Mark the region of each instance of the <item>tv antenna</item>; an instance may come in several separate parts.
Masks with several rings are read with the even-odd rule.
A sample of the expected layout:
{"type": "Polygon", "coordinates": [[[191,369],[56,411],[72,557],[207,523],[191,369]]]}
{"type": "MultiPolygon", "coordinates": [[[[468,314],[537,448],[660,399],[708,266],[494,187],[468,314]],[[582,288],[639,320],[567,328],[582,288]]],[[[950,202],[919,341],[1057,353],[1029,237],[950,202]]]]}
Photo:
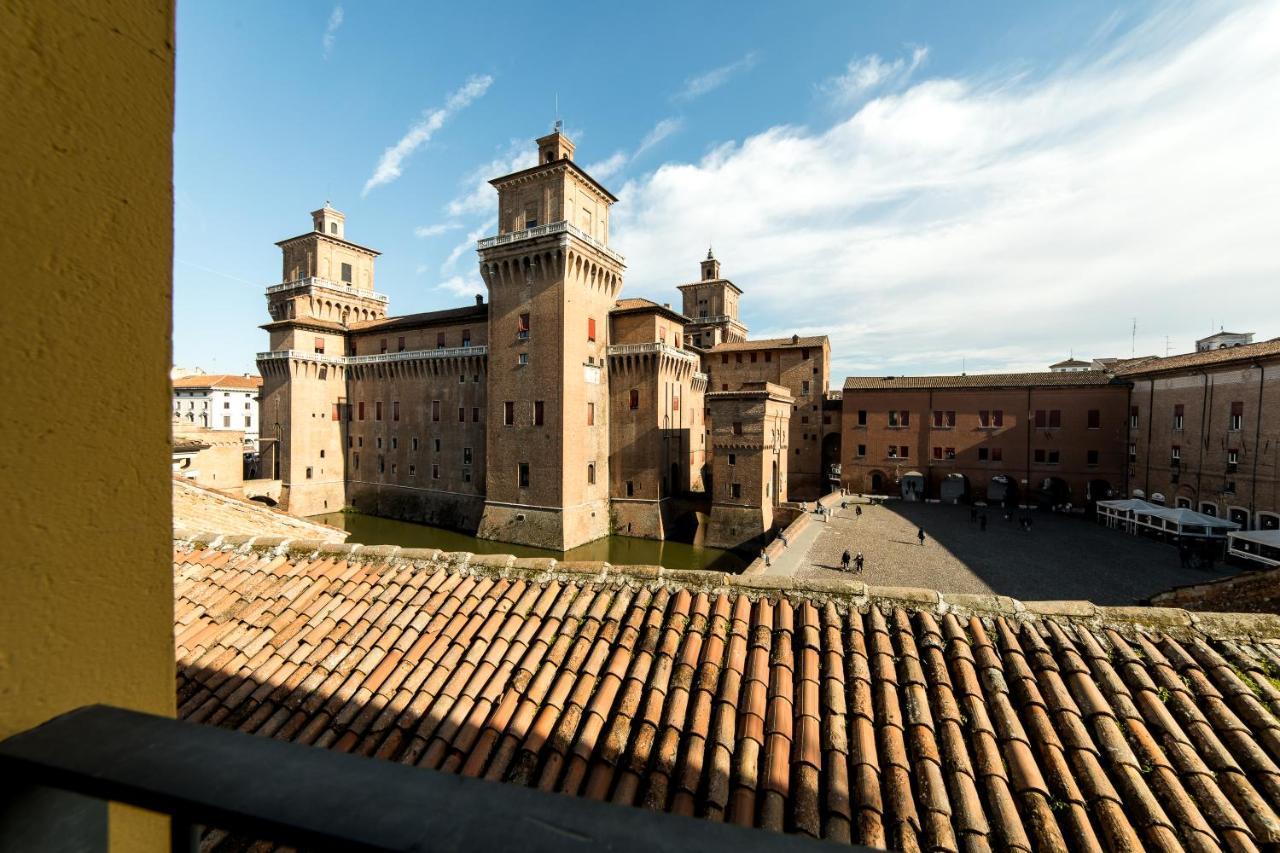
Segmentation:
{"type": "Polygon", "coordinates": [[[1136,317],[1132,319],[1131,334],[1131,357],[1136,356],[1136,317]]]}

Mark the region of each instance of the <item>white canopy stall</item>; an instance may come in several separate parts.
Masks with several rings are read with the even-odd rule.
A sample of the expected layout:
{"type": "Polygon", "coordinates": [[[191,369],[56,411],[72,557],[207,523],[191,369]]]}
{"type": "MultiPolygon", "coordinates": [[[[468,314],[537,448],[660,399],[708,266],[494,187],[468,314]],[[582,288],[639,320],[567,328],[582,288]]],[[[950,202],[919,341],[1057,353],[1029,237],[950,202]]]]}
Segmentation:
{"type": "Polygon", "coordinates": [[[1225,539],[1230,531],[1239,529],[1240,524],[1184,508],[1173,508],[1162,506],[1137,498],[1100,501],[1096,504],[1100,522],[1110,527],[1124,529],[1132,533],[1144,529],[1170,535],[1176,538],[1187,537],[1202,539],[1225,539]]]}
{"type": "Polygon", "coordinates": [[[1267,530],[1235,531],[1228,534],[1228,554],[1253,563],[1268,567],[1280,567],[1280,530],[1267,530]]]}

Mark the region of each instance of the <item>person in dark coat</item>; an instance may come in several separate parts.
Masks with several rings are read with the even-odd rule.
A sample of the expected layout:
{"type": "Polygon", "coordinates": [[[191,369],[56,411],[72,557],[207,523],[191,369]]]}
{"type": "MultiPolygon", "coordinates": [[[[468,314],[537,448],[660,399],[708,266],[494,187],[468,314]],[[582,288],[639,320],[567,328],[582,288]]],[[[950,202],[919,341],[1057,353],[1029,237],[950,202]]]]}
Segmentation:
{"type": "Polygon", "coordinates": [[[850,552],[846,548],[841,557],[841,566],[843,571],[848,571],[851,560],[850,552]]]}
{"type": "Polygon", "coordinates": [[[862,573],[864,566],[864,557],[862,553],[858,552],[854,559],[855,571],[858,573],[862,573]]]}
{"type": "Polygon", "coordinates": [[[920,546],[924,546],[926,535],[922,527],[918,529],[917,538],[920,546]]]}

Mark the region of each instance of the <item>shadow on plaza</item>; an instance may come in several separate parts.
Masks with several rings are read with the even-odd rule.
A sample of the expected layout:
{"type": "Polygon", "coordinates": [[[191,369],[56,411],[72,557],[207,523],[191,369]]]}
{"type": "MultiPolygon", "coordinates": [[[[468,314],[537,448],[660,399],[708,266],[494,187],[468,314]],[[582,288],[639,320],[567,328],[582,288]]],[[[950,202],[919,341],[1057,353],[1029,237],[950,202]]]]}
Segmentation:
{"type": "MultiPolygon", "coordinates": [[[[1172,587],[1199,583],[1236,573],[1235,569],[1218,561],[1211,570],[1182,567],[1176,546],[1104,527],[1085,517],[1032,510],[1015,510],[1007,521],[1006,510],[997,507],[977,508],[988,519],[985,532],[971,517],[970,506],[891,502],[871,510],[886,513],[888,524],[909,526],[909,531],[887,530],[883,540],[891,559],[900,549],[920,549],[913,532],[922,527],[927,537],[966,566],[969,572],[996,593],[1026,600],[1080,599],[1107,605],[1135,604],[1172,587]],[[1023,530],[1020,519],[1031,519],[1030,530],[1023,530]]],[[[947,591],[949,585],[958,584],[959,567],[939,567],[936,578],[921,577],[913,584],[947,591]]]]}

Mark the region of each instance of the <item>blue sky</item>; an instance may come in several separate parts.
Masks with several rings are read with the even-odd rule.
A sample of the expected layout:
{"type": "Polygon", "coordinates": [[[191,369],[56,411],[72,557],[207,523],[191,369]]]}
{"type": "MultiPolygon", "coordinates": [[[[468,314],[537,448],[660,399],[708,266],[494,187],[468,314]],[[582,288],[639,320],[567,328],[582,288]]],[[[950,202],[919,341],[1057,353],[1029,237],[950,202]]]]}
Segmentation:
{"type": "Polygon", "coordinates": [[[178,4],[178,101],[175,140],[175,364],[219,372],[253,372],[255,352],[266,348],[264,288],[281,277],[277,240],[309,230],[308,212],[328,199],[348,216],[347,237],[380,250],[376,285],[398,314],[459,305],[481,290],[473,240],[495,230],[489,178],[530,163],[533,138],[549,130],[556,108],[578,146],[576,158],[620,197],[610,242],[628,258],[625,294],[673,302],[710,242],[743,296],[743,318],[755,336],[827,333],[833,338],[833,385],[845,374],[945,372],[1040,368],[1065,356],[1129,355],[1132,318],[1140,354],[1185,351],[1214,325],[1280,335],[1280,259],[1275,251],[1280,189],[1280,4],[1106,4],[737,3],[733,4],[463,4],[190,2],[178,4]]]}

